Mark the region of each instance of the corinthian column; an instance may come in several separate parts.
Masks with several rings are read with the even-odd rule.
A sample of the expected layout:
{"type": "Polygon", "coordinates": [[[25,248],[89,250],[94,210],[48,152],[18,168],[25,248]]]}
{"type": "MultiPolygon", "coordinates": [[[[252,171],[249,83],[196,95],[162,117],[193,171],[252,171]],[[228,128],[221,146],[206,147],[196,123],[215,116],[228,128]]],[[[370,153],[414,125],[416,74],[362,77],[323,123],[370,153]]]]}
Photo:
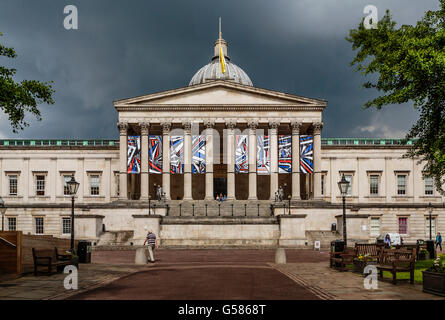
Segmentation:
{"type": "Polygon", "coordinates": [[[320,200],[322,199],[321,192],[321,131],[323,126],[323,122],[318,122],[314,123],[313,122],[314,138],[314,193],[314,199],[320,200]]]}
{"type": "Polygon", "coordinates": [[[192,178],[191,174],[192,168],[192,145],[191,128],[191,124],[192,123],[188,122],[183,123],[184,131],[184,195],[183,200],[192,200],[192,178]]]}
{"type": "Polygon", "coordinates": [[[166,200],[170,200],[170,135],[169,135],[171,127],[171,123],[167,122],[162,123],[163,135],[163,153],[162,157],[163,161],[162,176],[162,189],[165,194],[166,200]]]}
{"type": "Polygon", "coordinates": [[[140,200],[148,200],[149,190],[149,168],[148,163],[149,161],[148,156],[149,140],[148,142],[149,134],[149,123],[140,123],[141,135],[141,196],[140,200]]]}
{"type": "Polygon", "coordinates": [[[120,135],[120,139],[119,146],[120,151],[119,182],[119,200],[127,200],[127,148],[128,144],[127,137],[128,123],[124,122],[119,122],[118,125],[120,135]]]}
{"type": "Polygon", "coordinates": [[[257,200],[257,178],[256,174],[257,168],[256,157],[257,159],[257,144],[256,129],[258,124],[252,121],[248,123],[249,129],[248,155],[249,169],[249,193],[248,200],[257,200]]]}
{"type": "Polygon", "coordinates": [[[269,125],[269,135],[270,157],[270,199],[273,200],[275,199],[275,193],[278,189],[278,129],[279,123],[275,122],[271,122],[269,125]]]}
{"type": "Polygon", "coordinates": [[[236,124],[235,122],[227,122],[226,125],[228,130],[227,131],[228,134],[227,139],[227,200],[235,200],[235,151],[234,136],[234,132],[236,124]]]}
{"type": "Polygon", "coordinates": [[[300,148],[299,144],[300,140],[300,131],[302,124],[298,122],[291,123],[292,131],[292,200],[300,200],[300,168],[299,164],[300,160],[300,148]]]}
{"type": "Polygon", "coordinates": [[[213,145],[213,134],[212,130],[214,123],[209,121],[205,123],[206,131],[206,142],[205,149],[206,159],[205,182],[205,200],[212,200],[213,198],[213,152],[214,154],[213,145]]]}

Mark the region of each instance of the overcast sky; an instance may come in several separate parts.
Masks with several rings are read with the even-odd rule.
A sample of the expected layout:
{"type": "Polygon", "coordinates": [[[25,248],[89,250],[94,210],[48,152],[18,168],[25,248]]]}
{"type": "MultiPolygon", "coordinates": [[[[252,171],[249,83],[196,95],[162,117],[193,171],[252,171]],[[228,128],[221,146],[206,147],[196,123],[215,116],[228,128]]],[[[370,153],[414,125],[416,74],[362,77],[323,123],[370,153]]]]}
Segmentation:
{"type": "Polygon", "coordinates": [[[113,139],[118,137],[117,114],[112,104],[113,100],[186,86],[196,71],[208,62],[213,53],[213,43],[218,35],[218,17],[222,16],[223,36],[229,45],[228,53],[233,62],[245,70],[255,86],[299,95],[328,100],[328,105],[323,115],[324,127],[322,137],[378,137],[387,138],[403,136],[418,117],[411,105],[389,107],[384,110],[364,110],[360,107],[377,93],[360,87],[365,78],[353,71],[349,64],[354,55],[350,43],[344,39],[351,28],[355,28],[364,16],[363,8],[370,3],[378,8],[379,20],[387,8],[399,24],[412,24],[422,17],[426,10],[436,10],[439,6],[439,0],[234,0],[214,1],[204,0],[122,1],[0,0],[0,41],[5,45],[14,47],[19,55],[16,59],[0,58],[0,65],[15,66],[18,70],[17,79],[31,79],[43,81],[54,81],[55,105],[41,105],[43,120],[39,122],[28,116],[30,126],[18,134],[13,134],[5,115],[0,110],[0,138],[94,138],[113,139]],[[79,15],[79,30],[64,30],[64,7],[69,4],[76,5],[79,15]]]}

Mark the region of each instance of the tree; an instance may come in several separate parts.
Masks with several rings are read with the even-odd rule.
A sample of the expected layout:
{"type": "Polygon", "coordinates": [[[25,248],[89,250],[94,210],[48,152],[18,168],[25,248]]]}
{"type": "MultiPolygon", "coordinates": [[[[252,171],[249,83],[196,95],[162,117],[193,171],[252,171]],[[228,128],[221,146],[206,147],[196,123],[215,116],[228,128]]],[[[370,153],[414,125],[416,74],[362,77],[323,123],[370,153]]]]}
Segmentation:
{"type": "MultiPolygon", "coordinates": [[[[37,120],[41,120],[41,115],[37,104],[45,103],[50,104],[55,104],[52,95],[55,92],[52,87],[52,82],[41,82],[34,80],[24,80],[20,82],[15,82],[13,78],[16,73],[16,69],[4,67],[0,65],[0,108],[8,117],[14,133],[16,133],[20,130],[29,125],[25,120],[25,114],[28,112],[36,116],[37,120]]],[[[15,50],[4,46],[0,42],[0,55],[9,58],[13,58],[17,57],[15,50]]]]}
{"type": "Polygon", "coordinates": [[[415,26],[406,25],[396,28],[396,23],[392,18],[388,10],[384,16],[377,24],[377,29],[366,29],[362,20],[357,29],[350,30],[349,36],[345,39],[352,43],[352,50],[358,50],[351,64],[358,71],[365,75],[377,74],[376,80],[363,83],[362,87],[377,89],[381,95],[364,103],[364,108],[374,107],[380,109],[384,106],[412,102],[415,108],[419,110],[420,115],[418,120],[407,134],[404,141],[413,140],[413,145],[404,157],[420,157],[419,163],[425,163],[424,171],[434,178],[435,187],[441,194],[445,194],[443,187],[445,174],[445,23],[445,0],[440,0],[440,9],[436,11],[427,11],[421,20],[417,22],[415,26]]]}

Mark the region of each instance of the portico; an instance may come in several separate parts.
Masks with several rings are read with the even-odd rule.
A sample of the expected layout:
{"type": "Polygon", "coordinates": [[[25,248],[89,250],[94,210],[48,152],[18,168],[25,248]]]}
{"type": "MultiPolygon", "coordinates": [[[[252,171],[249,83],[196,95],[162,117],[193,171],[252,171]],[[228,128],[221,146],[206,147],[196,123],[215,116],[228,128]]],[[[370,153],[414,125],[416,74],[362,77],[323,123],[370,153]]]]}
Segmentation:
{"type": "Polygon", "coordinates": [[[320,186],[318,177],[321,173],[317,159],[322,145],[319,136],[322,128],[321,113],[326,104],[324,101],[283,94],[224,81],[216,81],[208,83],[162,93],[131,99],[116,101],[115,106],[119,113],[120,149],[120,200],[134,199],[147,200],[149,195],[154,198],[153,180],[161,185],[167,200],[210,200],[215,198],[214,179],[217,173],[220,183],[226,181],[227,198],[231,200],[273,200],[279,186],[286,185],[286,192],[295,200],[314,198],[321,194],[317,190],[320,186]],[[300,170],[300,135],[313,136],[314,172],[303,174],[300,170]],[[140,137],[140,172],[135,173],[128,170],[129,154],[127,141],[129,136],[140,137]],[[160,172],[148,171],[150,160],[150,140],[159,136],[162,146],[162,168],[160,172]],[[280,152],[279,139],[291,135],[288,159],[290,170],[283,172],[279,167],[280,152]],[[203,143],[205,168],[200,172],[192,170],[196,149],[192,142],[201,139],[203,143]],[[172,139],[181,141],[179,163],[173,164],[171,157],[175,155],[172,139]],[[265,158],[261,158],[260,154],[264,137],[269,141],[265,158]],[[140,187],[134,185],[132,175],[140,175],[140,187]],[[236,155],[243,151],[244,160],[236,155]],[[178,104],[186,98],[188,104],[178,104]],[[258,172],[262,165],[268,169],[258,172]],[[135,190],[140,190],[140,195],[135,195],[135,190]],[[211,96],[211,103],[205,103],[211,96]],[[215,101],[225,102],[215,105],[215,101]],[[239,139],[245,139],[243,143],[239,143],[239,139]],[[200,192],[192,192],[196,187],[200,192]],[[313,185],[314,191],[307,188],[313,185]]]}

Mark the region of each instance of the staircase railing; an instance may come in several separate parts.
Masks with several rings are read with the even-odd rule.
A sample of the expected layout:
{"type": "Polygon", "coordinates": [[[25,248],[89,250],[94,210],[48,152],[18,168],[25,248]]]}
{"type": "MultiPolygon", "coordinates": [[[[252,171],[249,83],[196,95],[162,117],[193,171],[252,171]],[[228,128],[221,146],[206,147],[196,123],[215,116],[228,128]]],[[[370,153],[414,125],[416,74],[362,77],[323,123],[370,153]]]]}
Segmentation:
{"type": "Polygon", "coordinates": [[[1,240],[11,246],[15,248],[18,247],[16,245],[5,239],[1,237],[0,236],[0,240],[1,240]]]}

